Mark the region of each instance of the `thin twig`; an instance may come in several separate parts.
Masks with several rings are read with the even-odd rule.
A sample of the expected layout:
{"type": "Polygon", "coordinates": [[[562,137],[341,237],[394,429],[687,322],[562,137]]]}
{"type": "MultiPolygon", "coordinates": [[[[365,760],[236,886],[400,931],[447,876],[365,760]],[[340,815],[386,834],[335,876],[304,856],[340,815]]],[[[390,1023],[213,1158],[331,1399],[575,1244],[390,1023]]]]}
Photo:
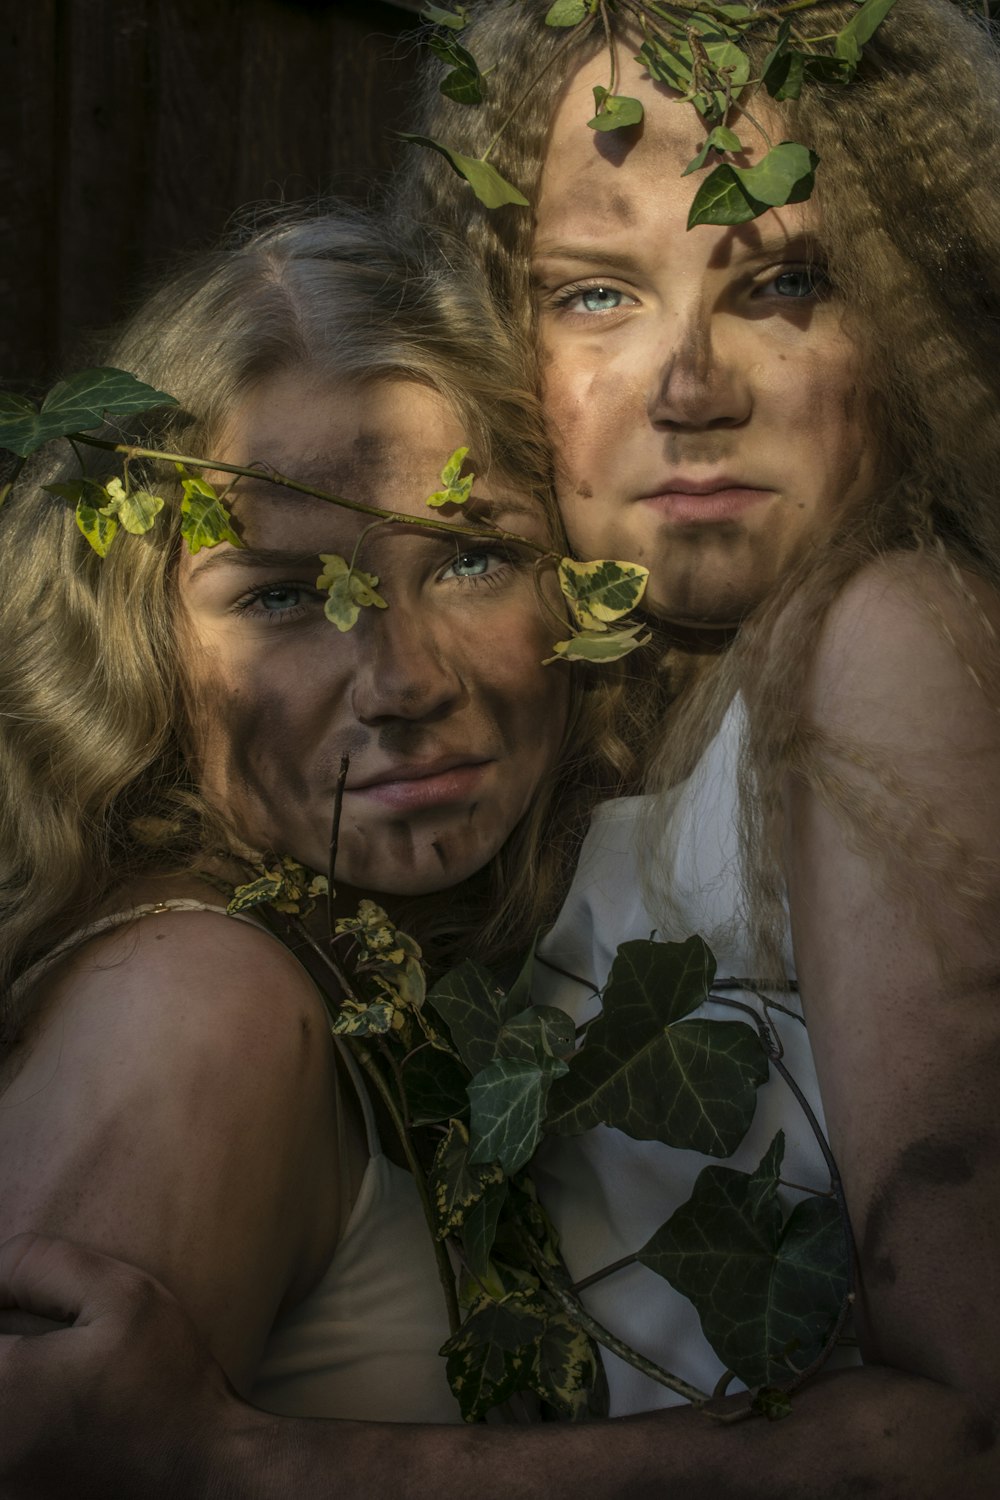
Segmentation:
{"type": "Polygon", "coordinates": [[[335,789],[328,857],[327,880],[327,909],[329,940],[333,941],[335,929],[334,914],[336,862],[339,844],[339,835],[344,793],[350,765],[350,756],[345,754],[341,758],[338,776],[335,789]]]}

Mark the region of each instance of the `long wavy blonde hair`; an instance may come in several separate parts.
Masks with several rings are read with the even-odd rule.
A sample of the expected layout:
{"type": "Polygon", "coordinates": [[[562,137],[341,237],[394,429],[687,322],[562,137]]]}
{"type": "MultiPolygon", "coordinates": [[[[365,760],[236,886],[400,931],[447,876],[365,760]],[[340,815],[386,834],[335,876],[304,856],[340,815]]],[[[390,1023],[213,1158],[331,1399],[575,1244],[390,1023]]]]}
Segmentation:
{"type": "MultiPolygon", "coordinates": [[[[955,598],[963,625],[948,638],[983,691],[1000,704],[1000,647],[962,576],[969,568],[1000,591],[1000,157],[1000,64],[989,24],[946,0],[899,0],[866,48],[857,80],[847,87],[806,85],[799,102],[780,105],[785,136],[811,146],[820,158],[816,192],[833,281],[858,347],[887,482],[783,578],[774,595],[740,628],[730,649],[712,659],[670,655],[677,689],[648,767],[648,786],[663,792],[688,774],[738,691],[749,709],[740,775],[745,914],[751,924],[759,973],[779,978],[782,967],[781,787],[789,769],[808,779],[890,881],[903,886],[915,860],[944,877],[952,906],[973,911],[985,886],[967,866],[967,853],[868,746],[821,741],[803,716],[803,689],[824,617],[850,578],[873,559],[895,551],[919,552],[955,598]]],[[[460,108],[438,95],[439,67],[429,65],[417,129],[471,155],[481,154],[505,118],[512,118],[489,160],[530,199],[536,190],[551,119],[569,74],[605,44],[601,26],[586,36],[545,26],[546,0],[526,0],[520,5],[472,4],[472,24],[462,37],[488,74],[489,104],[479,109],[460,108]],[[528,81],[544,67],[542,81],[523,99],[528,81]]],[[[531,330],[530,212],[513,207],[487,212],[439,156],[407,161],[396,192],[400,206],[446,226],[470,248],[486,271],[499,306],[531,330]]],[[[830,33],[857,12],[837,2],[796,15],[796,26],[830,33]]],[[[668,861],[651,872],[656,897],[669,921],[671,905],[668,861]]],[[[759,65],[775,39],[765,19],[753,51],[759,65]]],[[[635,40],[619,17],[607,18],[621,45],[635,40]]],[[[927,610],[946,628],[928,590],[927,610]]]]}
{"type": "MultiPolygon", "coordinates": [[[[206,852],[224,848],[230,831],[200,796],[187,763],[184,681],[173,617],[173,565],[180,544],[178,506],[145,537],[120,535],[103,561],[86,544],[67,505],[41,486],[77,475],[74,463],[39,464],[21,478],[0,516],[0,994],[10,994],[10,982],[137,877],[193,868],[206,852]]],[[[345,381],[408,378],[440,391],[461,417],[480,470],[539,502],[554,549],[563,550],[535,397],[525,387],[522,355],[489,301],[480,277],[366,217],[342,211],[298,220],[281,219],[192,264],[147,302],[104,359],[178,398],[178,409],[157,412],[129,436],[157,449],[208,456],[225,419],[258,381],[281,370],[306,366],[345,381]]],[[[418,910],[421,931],[443,951],[461,941],[487,960],[510,955],[555,913],[591,801],[629,772],[632,755],[615,728],[612,679],[604,675],[578,687],[563,758],[510,841],[478,881],[418,910]]],[[[10,1042],[21,1020],[9,1000],[3,1031],[10,1042]]],[[[171,467],[151,474],[161,493],[177,480],[171,467]]],[[[101,455],[92,471],[96,478],[113,472],[101,455]]]]}

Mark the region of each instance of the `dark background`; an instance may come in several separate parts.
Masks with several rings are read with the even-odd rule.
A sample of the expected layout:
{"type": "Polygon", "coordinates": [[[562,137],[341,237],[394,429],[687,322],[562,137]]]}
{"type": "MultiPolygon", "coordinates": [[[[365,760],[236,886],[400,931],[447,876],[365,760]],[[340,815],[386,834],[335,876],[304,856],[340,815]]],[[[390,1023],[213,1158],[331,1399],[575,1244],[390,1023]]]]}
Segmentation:
{"type": "Polygon", "coordinates": [[[403,147],[390,134],[403,125],[417,50],[413,35],[421,0],[19,0],[0,0],[0,386],[33,395],[67,370],[93,333],[115,323],[181,251],[213,242],[238,208],[248,203],[297,201],[333,191],[365,202],[403,147]]]}

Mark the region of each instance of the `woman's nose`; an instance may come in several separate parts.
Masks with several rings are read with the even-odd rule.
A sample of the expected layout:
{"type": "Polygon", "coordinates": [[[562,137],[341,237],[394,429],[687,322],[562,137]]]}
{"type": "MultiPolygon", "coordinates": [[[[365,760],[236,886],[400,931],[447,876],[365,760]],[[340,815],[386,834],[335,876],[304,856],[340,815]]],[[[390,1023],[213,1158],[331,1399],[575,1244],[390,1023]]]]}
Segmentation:
{"type": "Polygon", "coordinates": [[[666,311],[657,329],[651,360],[647,411],[652,425],[672,430],[703,430],[739,426],[749,417],[752,407],[752,394],[748,370],[731,355],[719,315],[700,304],[686,309],[666,311]]]}
{"type": "Polygon", "coordinates": [[[447,640],[440,641],[426,619],[411,618],[403,605],[390,602],[386,610],[373,611],[359,640],[359,660],[352,687],[352,703],[358,721],[370,725],[398,719],[415,721],[438,718],[450,712],[463,695],[463,685],[447,640]]]}

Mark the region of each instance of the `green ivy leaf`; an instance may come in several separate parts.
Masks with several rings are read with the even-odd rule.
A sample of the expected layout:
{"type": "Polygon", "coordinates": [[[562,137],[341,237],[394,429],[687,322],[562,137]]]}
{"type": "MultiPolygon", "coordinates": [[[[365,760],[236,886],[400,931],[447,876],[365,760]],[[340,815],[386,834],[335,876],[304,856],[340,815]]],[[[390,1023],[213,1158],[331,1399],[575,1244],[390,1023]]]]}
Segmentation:
{"type": "Polygon", "coordinates": [[[564,1059],[572,1055],[576,1046],[576,1030],[572,1018],[559,1008],[550,1006],[530,1006],[504,1023],[497,1039],[497,1055],[545,1065],[548,1059],[564,1059]]]}
{"type": "Polygon", "coordinates": [[[685,168],[682,175],[689,175],[703,167],[711,150],[719,152],[742,152],[745,148],[737,135],[731,130],[721,125],[716,127],[710,132],[698,153],[685,168]]]}
{"type": "Polygon", "coordinates": [[[596,6],[588,0],[556,0],[545,15],[545,24],[554,28],[565,28],[577,25],[595,12],[596,6]]]}
{"type": "Polygon", "coordinates": [[[566,1420],[583,1421],[608,1415],[609,1402],[606,1379],[598,1351],[591,1338],[560,1311],[550,1313],[543,1332],[537,1342],[531,1378],[531,1388],[566,1420]]]}
{"type": "Polygon", "coordinates": [[[532,1156],[541,1137],[547,1096],[552,1077],[567,1071],[567,1064],[552,1058],[545,1065],[514,1059],[498,1058],[477,1073],[468,1086],[471,1109],[470,1130],[472,1149],[470,1159],[474,1162],[498,1161],[508,1176],[518,1171],[532,1156]]]}
{"type": "Polygon", "coordinates": [[[530,1005],[532,983],[537,945],[544,929],[540,927],[535,934],[528,952],[517,975],[507,993],[507,1004],[509,1013],[514,1014],[530,1005]]]}
{"type": "Polygon", "coordinates": [[[636,607],[643,595],[650,571],[638,565],[605,559],[580,563],[566,556],[559,563],[558,574],[561,591],[569,602],[575,619],[581,628],[599,633],[607,630],[608,623],[620,619],[636,607]]]}
{"type": "Polygon", "coordinates": [[[808,198],[812,190],[818,157],[806,148],[793,142],[785,142],[773,148],[752,168],[738,168],[723,162],[703,181],[694,197],[688,217],[688,229],[700,224],[739,224],[757,217],[771,207],[802,201],[808,198]]]}
{"type": "Polygon", "coordinates": [[[737,46],[730,41],[706,42],[705,50],[711,64],[718,74],[727,74],[731,88],[740,88],[750,77],[750,64],[747,55],[737,46]]]}
{"type": "Polygon", "coordinates": [[[428,46],[443,61],[451,66],[451,70],[439,85],[440,93],[460,104],[475,105],[482,103],[484,95],[481,73],[474,57],[452,37],[436,35],[428,38],[428,46]]]}
{"type": "Polygon", "coordinates": [[[482,1197],[489,1185],[503,1182],[503,1171],[494,1163],[473,1165],[470,1160],[469,1131],[460,1119],[452,1119],[436,1151],[428,1177],[428,1189],[436,1220],[436,1237],[442,1240],[461,1226],[468,1212],[482,1197]]]}
{"type": "Polygon", "coordinates": [[[426,1002],[446,1024],[461,1059],[471,1074],[476,1075],[494,1058],[501,1027],[508,1014],[506,997],[489,970],[471,960],[464,960],[458,967],[442,977],[429,991],[426,1002]]]}
{"type": "Polygon", "coordinates": [[[847,1286],[845,1237],[839,1209],[831,1198],[810,1197],[796,1205],[783,1226],[774,1165],[784,1151],[780,1131],[756,1173],[748,1174],[719,1166],[706,1167],[698,1176],[691,1199],[679,1208],[639,1252],[639,1259],[695,1304],[705,1335],[722,1362],[749,1386],[786,1384],[792,1374],[788,1360],[801,1369],[818,1355],[841,1308],[847,1286]]]}
{"type": "Polygon", "coordinates": [[[489,162],[481,159],[468,157],[430,138],[411,133],[401,132],[402,139],[434,150],[445,157],[457,173],[466,180],[479,200],[488,208],[495,208],[507,204],[528,206],[528,201],[513,184],[506,181],[489,162]]]}
{"type": "Polygon", "coordinates": [[[477,1422],[493,1407],[501,1403],[524,1385],[524,1373],[533,1366],[535,1342],[545,1327],[545,1306],[538,1300],[516,1292],[499,1301],[489,1301],[470,1315],[459,1330],[444,1344],[440,1352],[446,1357],[447,1376],[465,1421],[477,1422]]]}
{"type": "Polygon", "coordinates": [[[442,488],[426,498],[425,504],[437,508],[447,504],[462,505],[469,499],[474,481],[475,475],[471,473],[461,478],[461,467],[469,452],[468,446],[464,446],[454,450],[441,471],[442,488]]]}
{"type": "Polygon", "coordinates": [[[128,373],[109,366],[84,371],[56,384],[45,397],[40,409],[25,398],[10,394],[0,395],[0,446],[25,457],[50,440],[100,426],[105,417],[137,414],[158,406],[176,406],[176,399],[138,380],[128,373]]]}
{"type": "Polygon", "coordinates": [[[468,1099],[466,1091],[467,1074],[452,1055],[434,1046],[423,1046],[407,1057],[402,1065],[402,1078],[410,1120],[414,1126],[432,1124],[463,1116],[468,1113],[468,1099]]]}
{"type": "Polygon", "coordinates": [[[895,0],[865,0],[860,9],[837,36],[835,40],[835,52],[837,57],[856,65],[860,59],[863,45],[872,37],[895,3],[895,0]]]}
{"type": "Polygon", "coordinates": [[[163,499],[141,488],[126,492],[121,480],[113,477],[105,487],[107,502],[102,513],[116,518],[127,533],[141,535],[147,533],[154,525],[156,517],[166,504],[163,499]]]}
{"type": "Polygon", "coordinates": [[[687,93],[691,87],[693,76],[693,59],[690,44],[677,40],[670,48],[655,39],[650,39],[641,46],[637,60],[643,63],[654,80],[665,83],[682,93],[687,93]]]}
{"type": "Polygon", "coordinates": [[[611,632],[606,629],[581,631],[567,640],[554,643],[553,648],[554,655],[546,660],[546,664],[558,660],[598,663],[618,660],[636,649],[648,645],[652,635],[640,624],[611,632]]]}
{"type": "Polygon", "coordinates": [[[600,131],[609,131],[641,124],[643,117],[643,107],[640,101],[628,96],[611,95],[605,87],[595,86],[593,90],[595,101],[595,116],[588,121],[590,128],[600,131]]]}
{"type": "Polygon", "coordinates": [[[345,558],[331,554],[320,554],[319,559],[324,567],[316,582],[317,589],[325,589],[329,593],[324,605],[324,614],[342,633],[352,629],[359,617],[361,609],[366,607],[387,608],[387,602],[377,591],[379,577],[351,567],[345,558]]]}
{"type": "Polygon", "coordinates": [[[672,1146],[716,1156],[729,1156],[743,1138],[754,1115],[757,1088],[768,1078],[768,1061],[755,1029],[739,1022],[684,1019],[705,1000],[715,969],[714,957],[699,936],[678,944],[639,940],[620,945],[605,991],[602,1015],[588,1029],[586,1043],[574,1057],[568,1075],[552,1085],[548,1126],[558,1134],[575,1134],[606,1123],[637,1139],[655,1139],[672,1146]]]}

